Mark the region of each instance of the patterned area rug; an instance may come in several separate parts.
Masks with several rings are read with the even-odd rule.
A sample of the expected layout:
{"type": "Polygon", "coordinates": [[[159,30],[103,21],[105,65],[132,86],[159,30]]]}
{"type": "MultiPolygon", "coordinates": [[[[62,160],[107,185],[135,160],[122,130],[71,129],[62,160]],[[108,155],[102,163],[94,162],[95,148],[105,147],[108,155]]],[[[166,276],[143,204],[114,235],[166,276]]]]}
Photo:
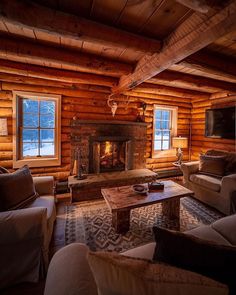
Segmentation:
{"type": "MultiPolygon", "coordinates": [[[[130,230],[124,235],[117,234],[111,224],[111,214],[104,200],[98,200],[94,201],[88,201],[65,206],[66,213],[65,236],[65,243],[68,244],[75,242],[79,242],[87,244],[91,250],[111,250],[120,252],[153,241],[152,227],[155,225],[162,226],[168,228],[176,228],[178,225],[170,221],[162,215],[162,209],[160,203],[131,210],[131,217],[130,230]]],[[[217,211],[216,211],[208,207],[196,200],[189,197],[181,198],[180,217],[180,230],[182,231],[190,229],[203,224],[208,224],[224,216],[217,211]]]]}

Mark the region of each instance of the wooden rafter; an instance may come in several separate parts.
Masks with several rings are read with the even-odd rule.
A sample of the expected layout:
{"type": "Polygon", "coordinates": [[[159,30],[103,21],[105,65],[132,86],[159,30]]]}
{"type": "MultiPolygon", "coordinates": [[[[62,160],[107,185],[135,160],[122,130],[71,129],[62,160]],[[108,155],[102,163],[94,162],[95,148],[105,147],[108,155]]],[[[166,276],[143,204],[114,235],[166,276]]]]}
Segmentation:
{"type": "Polygon", "coordinates": [[[109,75],[114,76],[119,76],[123,74],[126,74],[132,71],[132,66],[128,64],[117,62],[112,61],[105,58],[99,57],[93,56],[95,55],[81,53],[77,51],[71,50],[65,50],[61,48],[57,48],[49,46],[37,44],[26,40],[9,38],[0,36],[0,58],[17,61],[25,61],[26,58],[28,62],[33,64],[37,64],[43,61],[48,62],[60,64],[73,68],[78,71],[109,75]]]}
{"type": "MultiPolygon", "coordinates": [[[[207,92],[212,93],[224,90],[235,91],[236,91],[236,84],[234,83],[227,82],[213,79],[201,76],[201,77],[194,75],[187,74],[173,71],[166,70],[152,78],[146,81],[147,83],[151,83],[159,85],[164,85],[181,88],[193,90],[203,91],[207,92]]],[[[235,76],[235,82],[236,80],[236,74],[235,76]]]]}
{"type": "Polygon", "coordinates": [[[47,32],[52,35],[63,36],[72,39],[84,41],[96,42],[105,46],[113,46],[121,48],[131,48],[145,53],[149,52],[153,53],[159,51],[161,47],[161,43],[160,41],[147,38],[118,29],[114,28],[98,23],[79,17],[44,7],[30,1],[12,0],[0,0],[0,19],[4,21],[19,25],[22,28],[30,28],[35,30],[47,32]]]}
{"type": "Polygon", "coordinates": [[[224,78],[229,78],[236,81],[236,69],[235,65],[236,63],[236,59],[232,57],[227,57],[220,54],[209,51],[203,50],[200,51],[188,57],[179,63],[178,64],[185,67],[196,70],[215,75],[216,76],[220,76],[224,78]]]}
{"type": "Polygon", "coordinates": [[[163,48],[160,53],[153,54],[151,57],[147,55],[142,58],[138,63],[134,72],[126,76],[121,77],[119,84],[113,88],[113,93],[120,93],[133,88],[156,75],[171,66],[203,48],[222,36],[230,32],[236,28],[236,0],[233,0],[222,9],[223,10],[217,11],[212,10],[206,14],[195,13],[180,25],[169,37],[165,42],[163,48]]]}

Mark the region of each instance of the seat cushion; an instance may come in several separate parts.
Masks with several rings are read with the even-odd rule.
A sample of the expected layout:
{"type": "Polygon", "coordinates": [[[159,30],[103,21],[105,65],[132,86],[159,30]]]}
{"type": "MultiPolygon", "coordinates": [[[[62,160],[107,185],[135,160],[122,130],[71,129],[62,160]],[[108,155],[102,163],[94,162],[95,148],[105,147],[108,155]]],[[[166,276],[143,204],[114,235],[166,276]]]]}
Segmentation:
{"type": "Polygon", "coordinates": [[[167,265],[153,262],[148,260],[129,257],[109,252],[89,252],[88,257],[88,261],[94,276],[98,289],[98,295],[105,295],[117,294],[122,295],[140,295],[167,294],[190,294],[194,295],[205,294],[227,294],[227,289],[224,285],[195,273],[167,265]]]}
{"type": "Polygon", "coordinates": [[[235,245],[236,247],[236,214],[234,214],[220,219],[211,224],[211,227],[220,234],[233,245],[235,245]]]}
{"type": "Polygon", "coordinates": [[[154,242],[150,243],[137,247],[134,248],[121,253],[121,255],[129,256],[130,257],[146,259],[152,260],[156,244],[157,243],[154,242]]]}
{"type": "Polygon", "coordinates": [[[210,176],[202,174],[194,174],[190,175],[190,181],[192,181],[194,183],[204,187],[210,190],[217,192],[219,192],[221,188],[221,179],[220,179],[210,176]]]}

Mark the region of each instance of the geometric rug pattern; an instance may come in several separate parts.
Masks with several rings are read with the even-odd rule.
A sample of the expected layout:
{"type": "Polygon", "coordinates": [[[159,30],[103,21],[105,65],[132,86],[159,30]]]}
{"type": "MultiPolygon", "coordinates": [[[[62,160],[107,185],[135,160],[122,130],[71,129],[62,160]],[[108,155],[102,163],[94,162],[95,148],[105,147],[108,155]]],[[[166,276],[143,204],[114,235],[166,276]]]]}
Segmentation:
{"type": "MultiPolygon", "coordinates": [[[[86,201],[65,206],[66,221],[65,226],[65,245],[75,242],[85,243],[92,250],[110,250],[120,252],[150,242],[154,240],[152,229],[153,225],[174,229],[178,226],[174,222],[169,220],[162,215],[162,205],[159,203],[152,205],[138,208],[131,210],[131,216],[130,229],[125,235],[117,234],[111,224],[111,214],[104,200],[96,200],[92,201],[86,201]]],[[[184,231],[203,224],[208,224],[224,216],[217,211],[203,204],[197,200],[190,197],[181,198],[180,213],[180,231],[184,231]]]]}

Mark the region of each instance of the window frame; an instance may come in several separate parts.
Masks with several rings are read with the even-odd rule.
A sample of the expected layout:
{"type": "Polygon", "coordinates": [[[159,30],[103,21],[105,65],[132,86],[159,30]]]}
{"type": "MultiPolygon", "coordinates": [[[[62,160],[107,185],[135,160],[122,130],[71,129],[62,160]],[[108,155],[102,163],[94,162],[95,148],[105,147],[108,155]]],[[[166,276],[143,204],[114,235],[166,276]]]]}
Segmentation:
{"type": "Polygon", "coordinates": [[[155,104],[153,110],[153,125],[152,144],[152,158],[162,157],[175,156],[176,152],[177,151],[173,148],[172,147],[172,138],[175,136],[177,136],[177,130],[178,112],[178,108],[177,106],[159,105],[155,104]],[[170,148],[165,150],[155,150],[155,132],[156,128],[155,111],[157,110],[166,110],[171,111],[170,125],[170,148]]]}
{"type": "Polygon", "coordinates": [[[39,93],[34,92],[14,91],[13,94],[13,168],[17,168],[21,167],[26,164],[30,167],[38,167],[57,166],[61,165],[61,95],[55,95],[39,93]],[[32,100],[55,100],[55,133],[54,137],[55,149],[55,156],[42,156],[38,158],[34,158],[28,157],[22,158],[21,153],[22,139],[20,129],[20,122],[22,122],[23,112],[20,106],[21,106],[20,101],[23,98],[28,98],[32,100]]]}

